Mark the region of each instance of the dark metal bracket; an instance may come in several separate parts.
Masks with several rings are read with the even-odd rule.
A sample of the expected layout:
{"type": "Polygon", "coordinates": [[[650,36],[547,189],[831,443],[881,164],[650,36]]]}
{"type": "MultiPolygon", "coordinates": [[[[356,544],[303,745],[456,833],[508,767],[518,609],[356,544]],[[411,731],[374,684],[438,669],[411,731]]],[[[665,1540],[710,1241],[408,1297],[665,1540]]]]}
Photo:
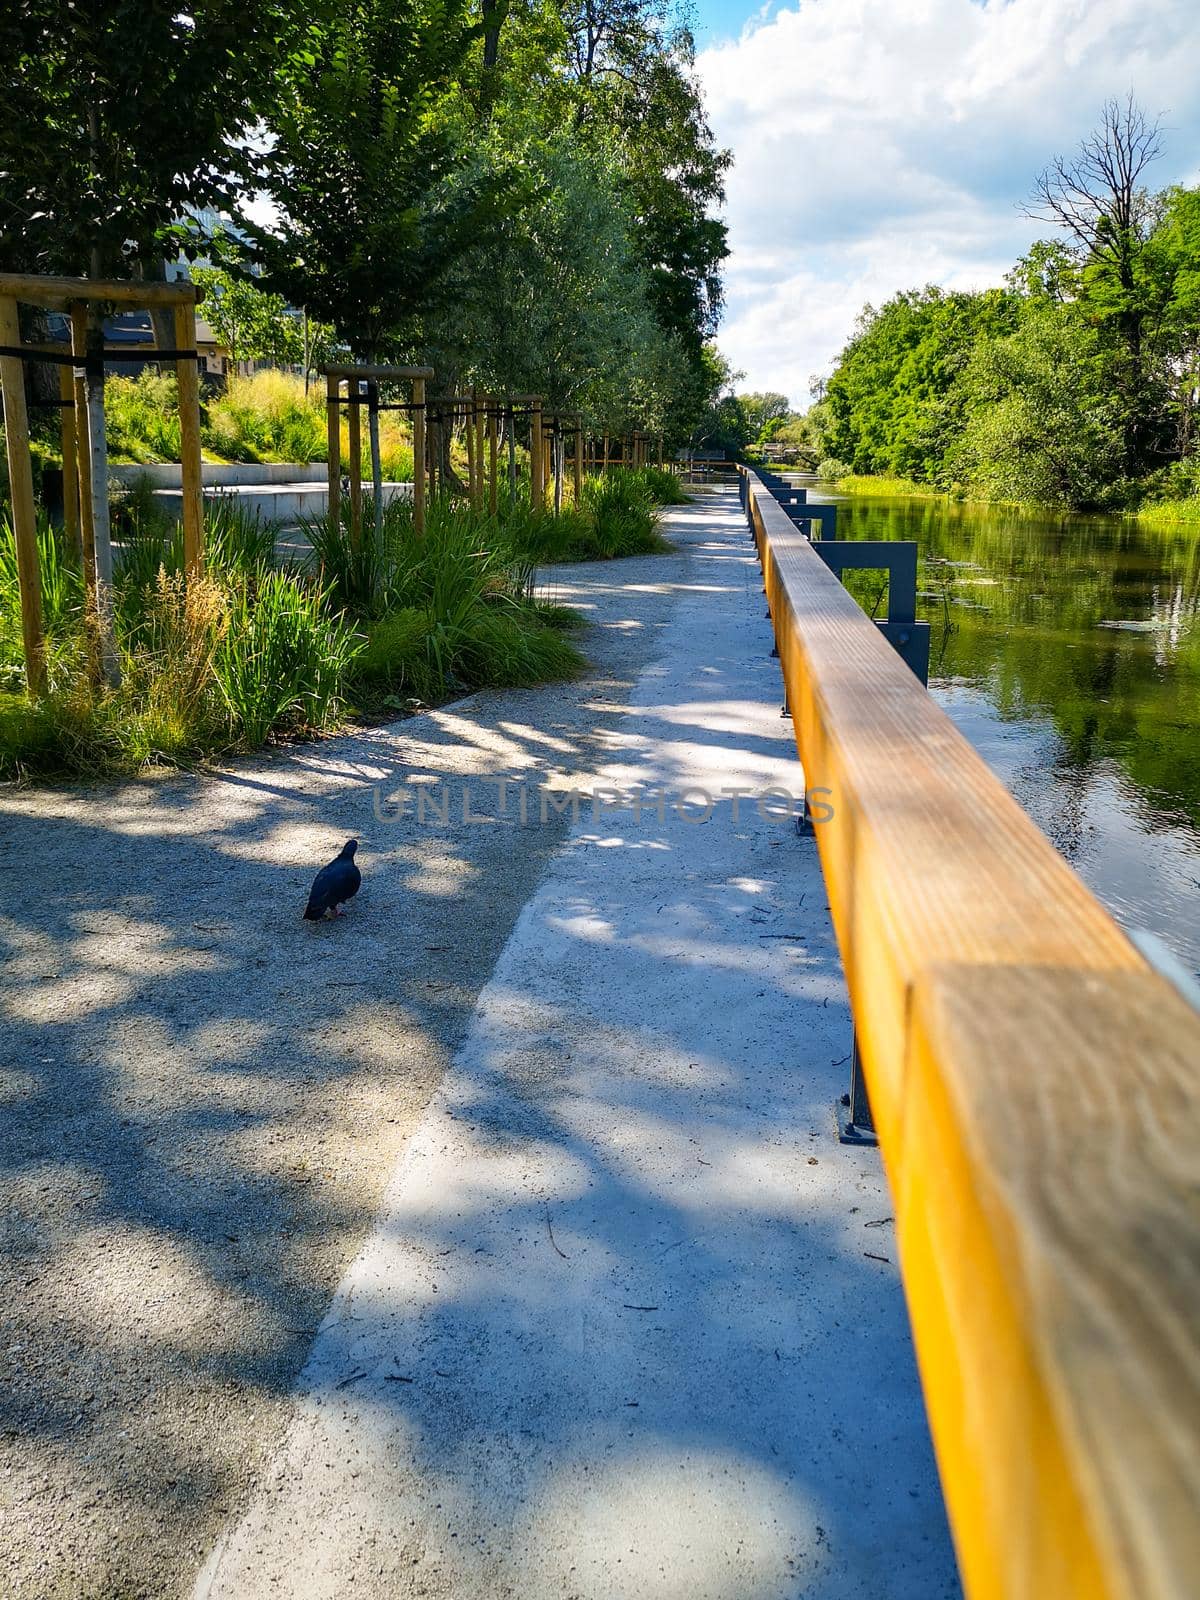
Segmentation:
{"type": "Polygon", "coordinates": [[[849,1092],[841,1097],[835,1108],[839,1141],[844,1144],[871,1147],[878,1146],[878,1141],[860,1060],[857,1035],[852,1040],[851,1073],[851,1084],[849,1092]]]}

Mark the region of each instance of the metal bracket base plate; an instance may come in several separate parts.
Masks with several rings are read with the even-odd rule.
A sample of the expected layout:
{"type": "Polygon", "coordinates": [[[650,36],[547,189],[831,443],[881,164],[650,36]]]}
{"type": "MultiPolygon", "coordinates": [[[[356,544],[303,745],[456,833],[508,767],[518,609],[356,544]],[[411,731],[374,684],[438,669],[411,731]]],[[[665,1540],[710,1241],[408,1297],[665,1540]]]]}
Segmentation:
{"type": "Polygon", "coordinates": [[[843,1144],[866,1147],[878,1147],[878,1139],[874,1131],[850,1121],[849,1097],[845,1096],[835,1103],[835,1118],[839,1142],[843,1144]]]}

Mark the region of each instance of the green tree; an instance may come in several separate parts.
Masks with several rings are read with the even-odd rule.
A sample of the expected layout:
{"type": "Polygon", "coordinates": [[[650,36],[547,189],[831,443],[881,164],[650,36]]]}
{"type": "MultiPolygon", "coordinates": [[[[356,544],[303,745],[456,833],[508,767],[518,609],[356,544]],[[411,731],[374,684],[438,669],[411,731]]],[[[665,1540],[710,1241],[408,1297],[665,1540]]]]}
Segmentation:
{"type": "Polygon", "coordinates": [[[691,397],[703,393],[702,351],[718,320],[722,297],[721,265],[727,253],[726,230],[718,216],[730,155],[717,147],[705,115],[690,32],[674,24],[666,0],[532,0],[487,14],[480,72],[488,78],[477,97],[502,124],[512,117],[523,139],[530,116],[539,120],[544,137],[569,125],[581,143],[610,149],[621,189],[631,248],[644,274],[648,302],[676,363],[681,352],[692,370],[684,387],[691,397]]]}
{"type": "Polygon", "coordinates": [[[749,429],[754,440],[760,443],[764,441],[773,425],[781,424],[789,417],[791,409],[788,397],[778,392],[752,392],[739,396],[749,429]]]}
{"type": "Polygon", "coordinates": [[[277,224],[252,230],[269,285],[333,325],[359,356],[374,356],[412,336],[417,319],[436,302],[456,262],[503,209],[502,197],[487,168],[474,167],[476,182],[460,181],[471,166],[469,117],[455,89],[478,30],[465,0],[335,0],[313,35],[308,53],[289,62],[265,122],[270,144],[263,163],[265,178],[280,213],[277,224]]]}
{"type": "Polygon", "coordinates": [[[1006,291],[952,292],[929,286],[897,295],[878,310],[866,307],[824,391],[825,453],[848,464],[855,472],[892,474],[939,483],[947,448],[963,427],[963,398],[957,383],[980,336],[1011,327],[1016,302],[1006,291]]]}
{"type": "Polygon", "coordinates": [[[1102,109],[1099,127],[1084,140],[1074,158],[1057,157],[1037,180],[1029,214],[1059,224],[1073,242],[1080,270],[1080,291],[1091,318],[1110,335],[1114,346],[1113,383],[1124,404],[1125,472],[1132,474],[1143,469],[1155,453],[1158,399],[1147,338],[1148,324],[1154,317],[1155,281],[1148,268],[1147,245],[1157,218],[1158,204],[1142,183],[1146,170],[1163,152],[1159,121],[1149,119],[1130,94],[1125,101],[1109,100],[1102,109]]]}
{"type": "Polygon", "coordinates": [[[1195,451],[1197,444],[1196,414],[1200,390],[1200,188],[1173,187],[1161,197],[1159,221],[1147,244],[1149,271],[1157,285],[1156,347],[1162,350],[1167,372],[1166,382],[1172,397],[1174,453],[1182,459],[1195,451]]]}
{"type": "Polygon", "coordinates": [[[203,314],[234,363],[260,360],[276,366],[310,368],[330,356],[334,341],[332,326],[309,320],[288,305],[283,296],[263,290],[248,274],[210,266],[191,269],[191,277],[204,291],[203,314]]]}
{"type": "Polygon", "coordinates": [[[304,43],[307,27],[292,0],[109,0],[103,5],[83,5],[67,0],[22,0],[0,16],[0,55],[5,63],[5,110],[0,122],[0,265],[8,269],[111,276],[135,263],[152,276],[160,273],[162,255],[175,253],[181,220],[205,208],[234,208],[248,180],[247,131],[271,103],[279,70],[304,43]]]}
{"type": "Polygon", "coordinates": [[[1121,479],[1124,456],[1123,405],[1109,385],[1103,338],[1077,305],[1040,298],[1025,301],[1013,333],[981,340],[973,354],[961,387],[967,421],[949,456],[950,471],[999,499],[1083,507],[1109,504],[1121,479]]]}

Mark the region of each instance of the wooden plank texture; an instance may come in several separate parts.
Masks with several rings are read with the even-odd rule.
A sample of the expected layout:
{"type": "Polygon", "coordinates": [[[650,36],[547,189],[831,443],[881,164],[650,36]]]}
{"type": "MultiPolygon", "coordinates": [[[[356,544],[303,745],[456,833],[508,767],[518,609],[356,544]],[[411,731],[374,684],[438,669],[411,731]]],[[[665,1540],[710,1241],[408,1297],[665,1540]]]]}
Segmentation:
{"type": "Polygon", "coordinates": [[[392,381],[426,380],[433,377],[435,371],[431,367],[340,364],[323,364],[317,368],[319,373],[329,378],[340,379],[350,379],[357,378],[365,380],[392,381]]]}
{"type": "MultiPolygon", "coordinates": [[[[1,357],[0,365],[12,525],[17,560],[27,689],[32,696],[40,696],[46,688],[46,665],[39,564],[26,397],[24,363],[17,357],[1,357]]],[[[19,312],[15,299],[0,297],[0,342],[14,348],[20,344],[19,312]]]]}
{"type": "Polygon", "coordinates": [[[71,277],[58,277],[19,273],[0,273],[0,297],[11,297],[20,302],[67,310],[72,303],[112,303],[140,308],[194,305],[203,300],[203,291],[190,282],[160,283],[145,281],[91,279],[71,277]]]}
{"type": "Polygon", "coordinates": [[[1194,1595],[1200,1550],[1200,1018],[1144,959],[975,753],[753,475],[747,474],[750,504],[807,789],[823,788],[834,816],[815,828],[882,1150],[895,1199],[903,1274],[932,1428],[964,1580],[972,1600],[1097,1597],[1125,1600],[1181,1600],[1194,1595]]]}

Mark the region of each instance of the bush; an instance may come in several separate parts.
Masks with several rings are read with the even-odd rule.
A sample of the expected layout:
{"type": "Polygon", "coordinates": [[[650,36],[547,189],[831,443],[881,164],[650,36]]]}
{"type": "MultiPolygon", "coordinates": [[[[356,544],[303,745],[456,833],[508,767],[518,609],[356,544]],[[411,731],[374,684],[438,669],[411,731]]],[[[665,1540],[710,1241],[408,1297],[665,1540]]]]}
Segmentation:
{"type": "Polygon", "coordinates": [[[396,502],[386,509],[382,542],[378,543],[366,529],[359,551],[353,551],[345,525],[315,524],[309,529],[316,571],[357,614],[366,618],[367,643],[354,667],[354,680],[368,706],[402,706],[408,700],[433,701],[459,689],[532,683],[572,675],[583,659],[562,635],[574,619],[556,616],[550,626],[532,592],[532,565],[514,546],[531,525],[555,520],[513,511],[512,522],[439,498],[429,503],[424,536],[416,535],[410,507],[396,502]]]}
{"type": "Polygon", "coordinates": [[[689,498],[677,474],[650,464],[637,470],[637,476],[642,480],[652,501],[659,505],[678,505],[688,503],[689,498]]]}
{"type": "MultiPolygon", "coordinates": [[[[206,454],[223,462],[321,462],[327,459],[326,405],[323,387],[311,384],[307,392],[300,375],[266,368],[249,376],[231,378],[224,393],[211,396],[201,407],[201,441],[206,454]]],[[[147,368],[135,378],[110,378],[105,385],[106,437],[113,462],[135,463],[178,462],[181,451],[176,377],[147,368]]],[[[384,411],[379,418],[382,469],[385,481],[411,481],[413,470],[409,428],[401,413],[384,411]]],[[[371,479],[370,453],[365,410],[363,414],[362,467],[364,482],[371,479]]],[[[348,455],[348,425],[342,422],[342,459],[348,455]]]]}
{"type": "Polygon", "coordinates": [[[403,710],[410,703],[431,703],[437,699],[444,685],[430,659],[427,644],[429,625],[426,612],[419,607],[407,607],[392,612],[368,625],[366,646],[355,664],[355,681],[369,701],[403,710]]]}
{"type": "Polygon", "coordinates": [[[208,401],[202,439],[207,448],[225,460],[247,462],[270,461],[303,462],[328,459],[325,396],[320,386],[310,386],[307,395],[301,377],[266,369],[251,376],[231,379],[225,393],[208,401]]]}
{"type": "Polygon", "coordinates": [[[853,469],[849,464],[834,457],[826,457],[819,462],[816,468],[816,476],[818,480],[834,483],[853,474],[853,469]]]}
{"type": "Polygon", "coordinates": [[[213,656],[213,673],[239,742],[250,747],[261,745],[272,734],[319,730],[334,721],[343,704],[349,671],[365,642],[340,616],[326,610],[327,592],[289,573],[272,571],[243,583],[233,594],[226,626],[213,656]]]}
{"type": "Polygon", "coordinates": [[[147,463],[179,461],[181,452],[177,384],[174,375],[146,368],[134,378],[111,377],[106,380],[104,391],[106,440],[110,459],[119,462],[147,463]]]}
{"type": "Polygon", "coordinates": [[[618,469],[585,479],[583,502],[593,519],[595,555],[601,559],[618,558],[670,549],[657,530],[658,515],[644,481],[637,472],[618,469]]]}

